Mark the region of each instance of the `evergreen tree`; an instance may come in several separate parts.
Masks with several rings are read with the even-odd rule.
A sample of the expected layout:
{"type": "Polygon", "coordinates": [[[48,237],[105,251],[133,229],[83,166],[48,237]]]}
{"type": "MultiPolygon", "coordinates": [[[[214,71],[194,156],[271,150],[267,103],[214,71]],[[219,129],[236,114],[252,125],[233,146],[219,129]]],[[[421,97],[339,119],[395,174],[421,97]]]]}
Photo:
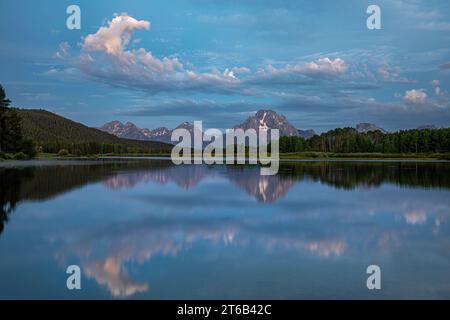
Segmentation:
{"type": "Polygon", "coordinates": [[[22,146],[23,140],[21,126],[21,119],[16,109],[9,108],[11,101],[6,98],[6,94],[4,88],[0,84],[0,151],[11,151],[15,152],[20,151],[22,146]]]}
{"type": "Polygon", "coordinates": [[[4,89],[2,85],[0,85],[0,152],[4,150],[4,145],[3,145],[6,132],[6,116],[8,109],[9,106],[11,102],[10,100],[6,98],[6,94],[4,89]]]}

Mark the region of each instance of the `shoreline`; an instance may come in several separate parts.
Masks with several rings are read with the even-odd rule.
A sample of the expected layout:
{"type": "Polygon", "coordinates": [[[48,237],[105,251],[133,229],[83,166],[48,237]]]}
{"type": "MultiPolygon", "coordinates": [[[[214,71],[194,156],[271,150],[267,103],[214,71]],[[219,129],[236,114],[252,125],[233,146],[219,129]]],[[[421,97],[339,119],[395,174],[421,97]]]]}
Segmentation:
{"type": "MultiPolygon", "coordinates": [[[[156,160],[169,161],[171,160],[170,156],[164,155],[154,156],[156,155],[138,155],[104,156],[90,157],[86,156],[74,157],[59,157],[55,155],[54,157],[37,157],[32,159],[22,160],[6,160],[0,161],[0,168],[28,167],[33,166],[72,165],[101,164],[101,162],[111,160],[156,160]]],[[[445,159],[412,157],[396,158],[370,158],[366,157],[354,158],[348,157],[340,158],[336,157],[312,158],[286,158],[280,157],[280,163],[296,163],[335,162],[368,162],[372,163],[393,162],[409,162],[432,163],[450,163],[450,161],[445,159]]],[[[222,164],[212,164],[215,165],[259,165],[261,164],[251,164],[247,163],[243,164],[230,164],[224,163],[222,164]]],[[[206,163],[202,163],[202,165],[207,165],[206,163]]]]}
{"type": "MultiPolygon", "coordinates": [[[[450,154],[446,153],[420,154],[393,154],[371,153],[336,153],[314,152],[302,152],[300,153],[280,153],[279,158],[280,161],[298,160],[322,160],[320,161],[329,160],[431,160],[450,161],[450,154]]],[[[111,158],[158,158],[162,159],[167,158],[171,158],[171,153],[163,154],[154,154],[150,153],[148,154],[103,154],[80,156],[59,156],[56,154],[38,154],[35,159],[88,159],[111,158]]],[[[235,155],[235,157],[241,158],[242,156],[235,155]]]]}

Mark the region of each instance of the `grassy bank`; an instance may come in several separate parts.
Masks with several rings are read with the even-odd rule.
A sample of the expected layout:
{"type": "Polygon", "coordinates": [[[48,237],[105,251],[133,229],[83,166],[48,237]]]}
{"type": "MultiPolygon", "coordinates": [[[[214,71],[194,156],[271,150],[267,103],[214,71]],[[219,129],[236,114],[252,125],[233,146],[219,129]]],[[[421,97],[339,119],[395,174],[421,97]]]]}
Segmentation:
{"type": "Polygon", "coordinates": [[[30,156],[22,152],[12,153],[7,152],[9,153],[0,152],[0,161],[11,160],[25,160],[30,159],[30,156]]]}
{"type": "Polygon", "coordinates": [[[150,153],[128,154],[115,154],[111,153],[107,154],[80,155],[80,156],[69,154],[65,155],[61,155],[54,153],[38,153],[36,157],[38,159],[97,159],[101,157],[170,157],[169,153],[166,154],[162,153],[153,153],[155,154],[150,153]]]}

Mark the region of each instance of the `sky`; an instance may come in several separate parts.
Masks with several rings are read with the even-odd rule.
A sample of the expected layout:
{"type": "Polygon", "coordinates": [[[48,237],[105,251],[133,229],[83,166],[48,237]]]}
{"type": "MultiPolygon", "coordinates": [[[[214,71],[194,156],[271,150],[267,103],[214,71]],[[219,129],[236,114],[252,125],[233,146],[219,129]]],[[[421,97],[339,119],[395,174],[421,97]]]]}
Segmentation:
{"type": "Polygon", "coordinates": [[[14,106],[25,108],[43,108],[95,128],[111,120],[130,121],[141,127],[152,128],[164,126],[172,128],[185,121],[202,120],[204,127],[224,129],[237,125],[260,109],[270,109],[286,116],[295,127],[321,132],[338,127],[354,126],[361,122],[371,122],[391,131],[429,124],[450,127],[450,2],[445,0],[354,0],[332,1],[274,0],[218,1],[196,0],[138,1],[134,0],[64,1],[0,0],[0,80],[14,106]],[[381,30],[367,29],[367,6],[377,4],[381,11],[381,30]],[[81,11],[81,28],[69,30],[66,25],[68,5],[77,4],[81,11]]]}

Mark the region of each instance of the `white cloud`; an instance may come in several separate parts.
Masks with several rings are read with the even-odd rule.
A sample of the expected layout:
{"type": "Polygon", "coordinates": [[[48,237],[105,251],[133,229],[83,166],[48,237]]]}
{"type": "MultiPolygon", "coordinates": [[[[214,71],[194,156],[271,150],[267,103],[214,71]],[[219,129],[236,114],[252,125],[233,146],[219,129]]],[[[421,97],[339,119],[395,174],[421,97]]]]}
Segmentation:
{"type": "Polygon", "coordinates": [[[138,29],[150,29],[150,22],[143,20],[139,21],[125,14],[121,14],[108,22],[108,26],[102,27],[94,34],[91,34],[86,37],[82,46],[86,51],[106,51],[108,54],[117,55],[121,54],[128,43],[133,32],[138,29]]]}
{"type": "Polygon", "coordinates": [[[316,61],[311,62],[306,64],[306,71],[312,73],[331,75],[338,75],[342,74],[346,72],[348,67],[344,60],[339,58],[332,60],[328,58],[321,58],[316,61]]]}
{"type": "Polygon", "coordinates": [[[309,76],[313,76],[317,75],[324,76],[339,76],[347,71],[348,67],[344,60],[340,58],[337,58],[333,60],[327,57],[323,58],[319,58],[318,60],[301,64],[296,64],[294,65],[288,64],[283,67],[279,68],[275,67],[270,64],[266,67],[264,69],[260,69],[258,73],[262,76],[273,76],[292,75],[297,74],[309,76]]]}
{"type": "Polygon", "coordinates": [[[177,57],[167,57],[159,58],[143,48],[128,50],[127,46],[130,42],[133,32],[138,29],[149,29],[151,24],[144,20],[138,20],[125,14],[122,14],[113,18],[106,26],[100,27],[96,33],[88,35],[84,38],[79,56],[72,58],[68,56],[68,45],[63,43],[55,56],[66,59],[70,64],[92,78],[117,86],[129,86],[145,90],[154,93],[164,91],[189,90],[200,90],[218,92],[228,92],[236,90],[240,81],[236,75],[251,71],[244,67],[235,67],[221,72],[215,69],[209,73],[198,73],[192,70],[188,70],[177,57]]]}
{"type": "Polygon", "coordinates": [[[288,80],[288,83],[296,83],[301,84],[304,79],[319,77],[329,77],[342,75],[347,71],[348,67],[345,61],[340,58],[331,59],[326,56],[313,61],[299,64],[290,64],[277,68],[269,65],[255,73],[245,66],[237,66],[226,68],[222,71],[212,67],[210,72],[196,72],[189,63],[183,64],[176,56],[158,58],[144,48],[132,49],[127,48],[132,41],[133,32],[139,29],[149,30],[151,25],[149,21],[138,20],[124,13],[115,17],[104,26],[100,27],[95,33],[87,35],[83,40],[79,54],[74,56],[70,56],[70,46],[66,43],[61,44],[56,57],[67,62],[69,68],[75,68],[92,79],[115,86],[128,87],[154,93],[174,91],[198,91],[210,93],[230,93],[253,94],[258,86],[271,85],[272,77],[277,77],[276,81],[280,81],[279,76],[288,80]],[[292,80],[293,75],[299,75],[300,78],[292,80]]]}
{"type": "Polygon", "coordinates": [[[407,90],[404,95],[403,98],[407,103],[417,104],[426,102],[427,96],[427,95],[424,89],[414,89],[410,90],[407,90]]]}

